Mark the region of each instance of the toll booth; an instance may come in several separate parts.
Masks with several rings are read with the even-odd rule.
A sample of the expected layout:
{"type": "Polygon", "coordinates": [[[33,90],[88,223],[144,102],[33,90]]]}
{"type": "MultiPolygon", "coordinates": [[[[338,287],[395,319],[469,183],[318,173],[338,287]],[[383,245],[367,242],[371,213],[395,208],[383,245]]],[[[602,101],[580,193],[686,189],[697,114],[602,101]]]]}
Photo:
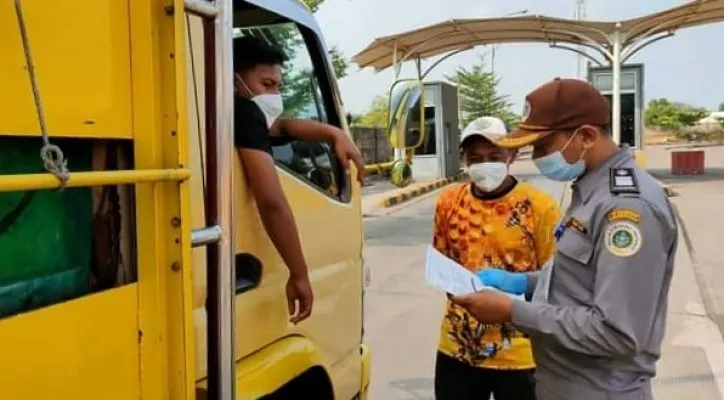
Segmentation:
{"type": "MultiPolygon", "coordinates": [[[[644,118],[643,111],[645,107],[644,100],[644,72],[642,64],[621,65],[621,77],[620,81],[621,91],[621,120],[620,140],[621,144],[626,143],[634,149],[642,150],[645,142],[644,133],[644,118]]],[[[588,66],[588,80],[595,87],[611,102],[613,89],[613,76],[611,67],[602,67],[588,66]]]]}
{"type": "Polygon", "coordinates": [[[458,114],[458,90],[456,86],[445,82],[429,82],[424,84],[424,109],[415,107],[407,127],[406,143],[419,143],[419,117],[424,118],[424,136],[421,144],[415,148],[411,167],[413,177],[417,180],[436,179],[455,176],[459,173],[460,165],[458,148],[460,133],[458,114]]]}

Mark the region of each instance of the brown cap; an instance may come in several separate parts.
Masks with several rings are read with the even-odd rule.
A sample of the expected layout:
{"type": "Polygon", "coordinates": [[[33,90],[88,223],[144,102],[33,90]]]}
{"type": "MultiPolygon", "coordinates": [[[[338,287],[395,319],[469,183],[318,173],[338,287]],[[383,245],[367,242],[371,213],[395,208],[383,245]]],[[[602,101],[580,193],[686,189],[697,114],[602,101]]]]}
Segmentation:
{"type": "Polygon", "coordinates": [[[566,79],[556,78],[552,81],[544,84],[528,94],[526,98],[523,118],[516,130],[496,142],[498,146],[506,148],[518,148],[531,145],[557,131],[568,131],[576,129],[583,125],[591,125],[604,126],[609,124],[611,112],[608,100],[595,88],[588,82],[576,79],[566,79]]]}

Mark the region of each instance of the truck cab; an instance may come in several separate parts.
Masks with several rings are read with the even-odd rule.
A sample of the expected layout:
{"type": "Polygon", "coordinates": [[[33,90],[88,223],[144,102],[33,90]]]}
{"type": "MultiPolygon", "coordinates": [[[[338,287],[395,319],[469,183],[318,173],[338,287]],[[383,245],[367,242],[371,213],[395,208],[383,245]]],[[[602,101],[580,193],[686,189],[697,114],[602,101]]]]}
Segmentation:
{"type": "Polygon", "coordinates": [[[266,234],[230,138],[233,128],[233,71],[229,68],[234,37],[253,35],[283,48],[290,60],[285,64],[284,117],[312,119],[347,129],[343,105],[321,32],[308,8],[297,0],[190,0],[66,1],[49,4],[28,0],[0,2],[0,212],[0,388],[12,399],[300,399],[365,399],[369,380],[369,350],[363,345],[362,224],[359,184],[342,168],[329,144],[290,140],[274,144],[272,151],[284,191],[294,212],[315,293],[313,316],[296,326],[289,323],[285,289],[287,269],[266,234]]]}

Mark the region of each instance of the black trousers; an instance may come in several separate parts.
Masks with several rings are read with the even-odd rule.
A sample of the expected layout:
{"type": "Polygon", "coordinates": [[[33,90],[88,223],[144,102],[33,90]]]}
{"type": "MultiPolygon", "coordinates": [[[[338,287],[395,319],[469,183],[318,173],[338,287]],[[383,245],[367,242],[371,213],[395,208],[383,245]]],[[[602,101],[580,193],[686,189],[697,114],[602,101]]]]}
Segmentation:
{"type": "Polygon", "coordinates": [[[492,394],[495,400],[536,400],[535,391],[534,369],[520,370],[502,370],[481,368],[471,366],[445,354],[438,353],[436,362],[435,375],[435,400],[489,400],[492,394]]]}

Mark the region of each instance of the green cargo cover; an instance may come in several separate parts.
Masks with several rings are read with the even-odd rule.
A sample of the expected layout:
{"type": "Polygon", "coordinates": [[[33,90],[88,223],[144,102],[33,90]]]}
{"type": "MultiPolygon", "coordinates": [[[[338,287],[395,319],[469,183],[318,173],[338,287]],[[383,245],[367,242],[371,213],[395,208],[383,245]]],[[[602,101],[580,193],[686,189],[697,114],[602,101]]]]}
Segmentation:
{"type": "MultiPolygon", "coordinates": [[[[69,188],[61,191],[47,190],[32,192],[16,192],[0,193],[0,318],[78,297],[88,292],[91,256],[92,224],[92,190],[88,188],[69,188]]],[[[2,137],[0,141],[0,174],[37,173],[44,172],[40,158],[41,139],[37,138],[18,138],[2,137]]],[[[57,141],[68,160],[68,166],[71,171],[90,171],[92,162],[92,143],[78,140],[57,141]]]]}

